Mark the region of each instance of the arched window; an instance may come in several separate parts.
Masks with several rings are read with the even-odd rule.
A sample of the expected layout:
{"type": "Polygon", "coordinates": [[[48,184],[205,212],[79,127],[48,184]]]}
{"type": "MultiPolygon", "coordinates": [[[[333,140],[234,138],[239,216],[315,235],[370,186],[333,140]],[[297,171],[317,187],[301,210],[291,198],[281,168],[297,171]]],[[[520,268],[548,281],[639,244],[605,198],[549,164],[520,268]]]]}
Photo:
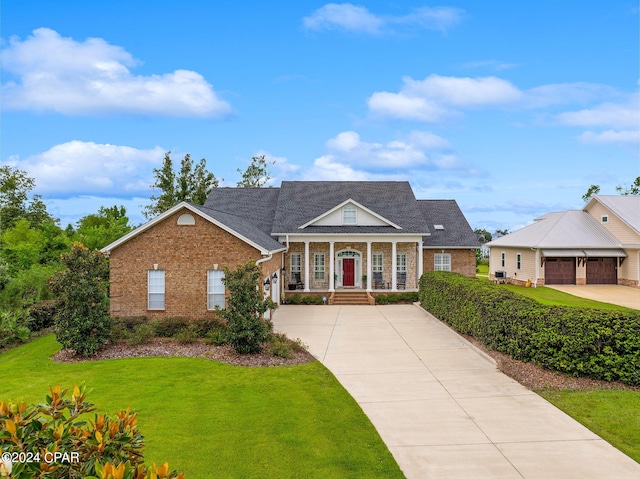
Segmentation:
{"type": "Polygon", "coordinates": [[[178,225],[195,225],[195,218],[190,214],[186,213],[181,215],[180,215],[177,222],[178,225]]]}

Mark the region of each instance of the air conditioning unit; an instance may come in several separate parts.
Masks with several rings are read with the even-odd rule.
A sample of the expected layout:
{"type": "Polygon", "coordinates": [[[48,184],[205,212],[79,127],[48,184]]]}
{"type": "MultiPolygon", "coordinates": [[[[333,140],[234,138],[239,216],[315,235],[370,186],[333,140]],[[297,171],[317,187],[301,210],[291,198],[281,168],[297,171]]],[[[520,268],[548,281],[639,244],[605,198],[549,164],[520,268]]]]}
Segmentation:
{"type": "Polygon", "coordinates": [[[494,278],[499,279],[505,279],[506,277],[506,272],[504,271],[495,271],[494,278]]]}

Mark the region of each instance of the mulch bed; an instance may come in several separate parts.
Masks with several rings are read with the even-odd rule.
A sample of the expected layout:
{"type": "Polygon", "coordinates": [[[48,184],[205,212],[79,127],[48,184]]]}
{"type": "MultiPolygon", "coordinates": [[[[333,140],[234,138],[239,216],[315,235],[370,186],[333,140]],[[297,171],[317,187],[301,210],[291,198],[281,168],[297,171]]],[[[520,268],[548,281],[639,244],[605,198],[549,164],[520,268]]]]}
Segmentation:
{"type": "Polygon", "coordinates": [[[171,338],[154,338],[148,343],[137,345],[130,345],[123,341],[106,345],[94,355],[88,358],[78,355],[69,350],[62,350],[53,356],[53,360],[57,362],[70,363],[114,359],[145,357],[201,357],[237,366],[267,367],[272,366],[288,366],[315,361],[314,357],[307,351],[293,351],[293,358],[282,358],[269,354],[265,346],[260,354],[238,354],[229,345],[215,346],[206,344],[202,339],[190,344],[182,344],[171,338]]]}

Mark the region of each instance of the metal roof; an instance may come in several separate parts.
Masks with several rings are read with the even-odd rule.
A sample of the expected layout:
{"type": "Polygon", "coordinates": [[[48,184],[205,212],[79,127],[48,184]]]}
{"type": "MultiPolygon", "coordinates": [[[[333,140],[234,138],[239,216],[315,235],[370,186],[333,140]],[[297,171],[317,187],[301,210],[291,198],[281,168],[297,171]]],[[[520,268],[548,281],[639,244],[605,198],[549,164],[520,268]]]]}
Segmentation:
{"type": "Polygon", "coordinates": [[[596,249],[601,248],[616,249],[622,246],[618,239],[601,226],[598,221],[586,211],[576,210],[569,210],[559,212],[549,213],[539,218],[532,224],[488,243],[491,248],[500,246],[511,247],[561,249],[578,249],[591,248],[596,249]]]}
{"type": "Polygon", "coordinates": [[[640,234],[640,196],[626,195],[595,195],[585,207],[586,211],[592,203],[596,201],[599,202],[608,209],[630,227],[640,234]]]}

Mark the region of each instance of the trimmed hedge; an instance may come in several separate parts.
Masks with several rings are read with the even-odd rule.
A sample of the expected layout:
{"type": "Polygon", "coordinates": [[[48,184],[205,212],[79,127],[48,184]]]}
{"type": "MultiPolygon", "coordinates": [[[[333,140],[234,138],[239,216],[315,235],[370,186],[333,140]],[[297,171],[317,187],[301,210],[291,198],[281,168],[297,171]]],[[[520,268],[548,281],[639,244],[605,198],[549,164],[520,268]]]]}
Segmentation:
{"type": "Polygon", "coordinates": [[[376,304],[382,305],[400,303],[413,303],[418,301],[418,292],[404,292],[402,293],[376,294],[375,297],[376,304]]]}
{"type": "Polygon", "coordinates": [[[471,335],[491,349],[507,354],[516,359],[536,363],[547,368],[575,376],[584,376],[611,381],[621,381],[634,386],[640,385],[640,312],[631,311],[627,312],[595,309],[544,305],[532,299],[512,293],[488,281],[470,278],[455,273],[443,272],[430,272],[423,275],[420,281],[419,297],[422,307],[460,332],[471,335]]]}

